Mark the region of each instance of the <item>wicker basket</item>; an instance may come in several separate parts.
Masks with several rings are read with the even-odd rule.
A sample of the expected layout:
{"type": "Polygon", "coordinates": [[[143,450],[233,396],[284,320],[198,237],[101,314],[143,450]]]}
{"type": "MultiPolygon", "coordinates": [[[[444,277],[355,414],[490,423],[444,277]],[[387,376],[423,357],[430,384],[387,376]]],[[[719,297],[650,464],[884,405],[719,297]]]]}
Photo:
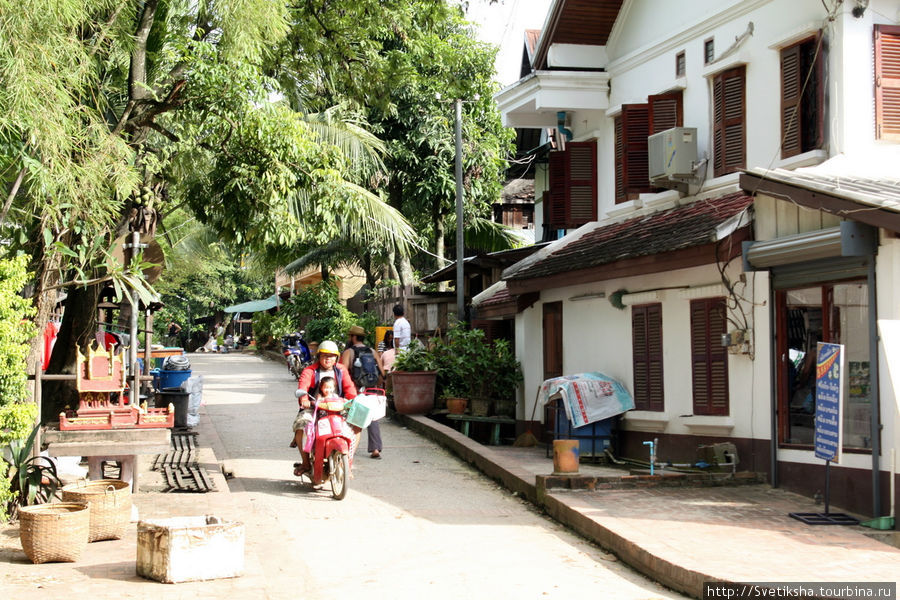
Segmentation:
{"type": "Polygon", "coordinates": [[[20,527],[20,540],[26,555],[33,563],[56,562],[73,562],[77,560],[88,543],[90,520],[90,507],[84,504],[74,503],[56,503],[22,507],[18,512],[20,527]]]}
{"type": "Polygon", "coordinates": [[[130,520],[132,503],[130,484],[124,481],[112,479],[102,479],[100,480],[84,480],[62,487],[62,500],[66,502],[74,502],[87,504],[91,505],[90,518],[90,527],[89,542],[122,538],[130,520]]]}

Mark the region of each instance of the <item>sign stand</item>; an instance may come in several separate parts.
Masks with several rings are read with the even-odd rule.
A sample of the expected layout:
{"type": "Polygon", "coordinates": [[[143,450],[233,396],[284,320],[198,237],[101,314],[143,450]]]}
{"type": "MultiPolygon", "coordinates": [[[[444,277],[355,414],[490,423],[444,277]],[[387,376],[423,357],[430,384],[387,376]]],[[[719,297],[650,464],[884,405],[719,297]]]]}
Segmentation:
{"type": "Polygon", "coordinates": [[[842,439],[842,425],[841,410],[843,401],[844,345],[824,343],[819,342],[817,348],[816,377],[815,448],[815,456],[825,460],[825,478],[824,513],[789,513],[789,516],[810,525],[858,525],[859,520],[844,513],[830,513],[830,466],[832,461],[839,462],[842,439]]]}

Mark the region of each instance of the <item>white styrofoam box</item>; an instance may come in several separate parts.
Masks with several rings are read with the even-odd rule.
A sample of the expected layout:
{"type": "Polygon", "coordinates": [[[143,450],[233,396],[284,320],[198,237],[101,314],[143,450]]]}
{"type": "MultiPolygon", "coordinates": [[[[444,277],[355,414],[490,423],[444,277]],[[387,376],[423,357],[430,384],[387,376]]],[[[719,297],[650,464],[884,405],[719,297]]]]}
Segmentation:
{"type": "Polygon", "coordinates": [[[136,573],[140,576],[166,583],[197,581],[241,576],[244,569],[244,546],[245,534],[243,522],[224,521],[212,516],[178,517],[140,521],[138,525],[136,573]]]}

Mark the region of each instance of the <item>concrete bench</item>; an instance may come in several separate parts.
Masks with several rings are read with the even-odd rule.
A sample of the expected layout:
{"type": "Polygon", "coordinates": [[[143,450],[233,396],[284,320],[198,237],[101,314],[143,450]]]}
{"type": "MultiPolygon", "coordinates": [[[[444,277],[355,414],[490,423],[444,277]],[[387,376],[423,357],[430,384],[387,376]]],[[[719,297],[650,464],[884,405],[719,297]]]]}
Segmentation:
{"type": "Polygon", "coordinates": [[[481,423],[488,423],[493,425],[491,434],[489,440],[489,445],[500,445],[500,441],[499,434],[501,425],[508,424],[514,425],[516,422],[514,418],[499,416],[479,416],[452,414],[446,415],[449,420],[460,422],[461,426],[461,433],[470,438],[470,423],[474,422],[481,423]]]}

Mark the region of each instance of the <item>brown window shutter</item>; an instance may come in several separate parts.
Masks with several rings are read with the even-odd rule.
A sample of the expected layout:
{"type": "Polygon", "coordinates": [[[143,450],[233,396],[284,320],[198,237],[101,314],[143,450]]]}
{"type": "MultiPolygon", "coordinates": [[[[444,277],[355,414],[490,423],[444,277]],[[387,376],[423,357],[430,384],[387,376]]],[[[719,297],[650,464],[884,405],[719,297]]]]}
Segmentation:
{"type": "Polygon", "coordinates": [[[781,91],[782,157],[785,158],[802,153],[801,134],[801,123],[802,115],[800,114],[801,94],[805,74],[801,72],[801,58],[800,54],[801,46],[798,44],[786,49],[781,52],[781,91]]]}
{"type": "Polygon", "coordinates": [[[625,191],[624,166],[624,139],[622,127],[622,118],[619,116],[614,118],[614,133],[615,139],[614,143],[615,177],[615,204],[621,203],[627,200],[625,191]]]}
{"type": "Polygon", "coordinates": [[[543,349],[544,379],[563,376],[562,316],[562,302],[543,303],[543,349]]]}
{"type": "Polygon", "coordinates": [[[876,138],[887,140],[900,140],[900,26],[875,25],[875,79],[876,138]]]}
{"type": "Polygon", "coordinates": [[[737,68],[728,70],[716,76],[713,81],[714,121],[714,137],[713,141],[714,163],[714,176],[720,176],[733,172],[745,167],[745,68],[742,66],[737,68]]]}
{"type": "Polygon", "coordinates": [[[567,174],[568,160],[568,151],[563,151],[549,152],[549,167],[548,171],[549,187],[549,204],[548,208],[549,224],[556,229],[564,228],[567,208],[566,203],[568,195],[568,178],[567,174]]]}
{"type": "Polygon", "coordinates": [[[675,127],[679,127],[683,126],[683,96],[681,91],[669,93],[649,96],[648,101],[649,112],[648,115],[649,126],[648,130],[650,135],[675,127]]]}
{"type": "Polygon", "coordinates": [[[726,304],[723,298],[692,300],[690,309],[691,319],[691,347],[693,398],[693,409],[695,415],[729,415],[728,369],[728,355],[726,349],[721,346],[721,335],[726,332],[726,304]]]}
{"type": "Polygon", "coordinates": [[[634,394],[635,406],[637,410],[664,411],[664,398],[662,360],[662,313],[660,304],[649,305],[632,307],[633,360],[634,372],[634,394]]]}
{"type": "Polygon", "coordinates": [[[647,139],[649,130],[649,106],[645,104],[622,105],[621,121],[623,152],[623,178],[626,200],[634,199],[641,193],[647,193],[652,191],[649,180],[649,164],[647,139]]]}
{"type": "Polygon", "coordinates": [[[573,142],[568,144],[566,151],[569,159],[568,178],[568,209],[566,219],[566,226],[570,228],[578,227],[597,218],[597,145],[595,141],[588,142],[573,142]]]}

